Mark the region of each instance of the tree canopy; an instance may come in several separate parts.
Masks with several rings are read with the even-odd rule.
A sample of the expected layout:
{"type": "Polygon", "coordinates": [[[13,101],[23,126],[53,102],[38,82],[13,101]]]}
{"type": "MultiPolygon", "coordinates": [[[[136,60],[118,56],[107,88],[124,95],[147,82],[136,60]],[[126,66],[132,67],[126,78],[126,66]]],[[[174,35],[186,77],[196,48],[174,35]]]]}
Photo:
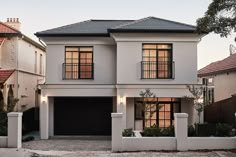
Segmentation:
{"type": "Polygon", "coordinates": [[[232,31],[236,31],[236,0],[213,0],[208,7],[208,9],[205,13],[204,17],[198,19],[197,22],[197,29],[199,33],[206,33],[213,32],[219,34],[220,34],[221,37],[227,37],[232,31]]]}

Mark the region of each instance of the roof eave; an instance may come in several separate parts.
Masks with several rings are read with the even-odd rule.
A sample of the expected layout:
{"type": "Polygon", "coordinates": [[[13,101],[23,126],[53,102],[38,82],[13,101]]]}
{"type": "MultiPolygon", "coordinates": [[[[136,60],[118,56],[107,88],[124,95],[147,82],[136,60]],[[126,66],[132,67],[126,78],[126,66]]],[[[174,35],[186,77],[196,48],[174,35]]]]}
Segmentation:
{"type": "Polygon", "coordinates": [[[211,72],[208,73],[198,74],[198,78],[199,77],[212,76],[213,75],[225,73],[230,72],[236,71],[236,68],[233,68],[229,69],[223,70],[211,72]]]}
{"type": "Polygon", "coordinates": [[[38,33],[38,32],[34,34],[38,37],[108,37],[111,35],[108,33],[71,33],[67,34],[63,33],[54,33],[56,34],[52,33],[38,33]]]}
{"type": "Polygon", "coordinates": [[[159,29],[148,29],[150,30],[144,29],[108,29],[108,32],[113,33],[197,33],[196,30],[171,30],[165,29],[167,30],[159,29]]]}

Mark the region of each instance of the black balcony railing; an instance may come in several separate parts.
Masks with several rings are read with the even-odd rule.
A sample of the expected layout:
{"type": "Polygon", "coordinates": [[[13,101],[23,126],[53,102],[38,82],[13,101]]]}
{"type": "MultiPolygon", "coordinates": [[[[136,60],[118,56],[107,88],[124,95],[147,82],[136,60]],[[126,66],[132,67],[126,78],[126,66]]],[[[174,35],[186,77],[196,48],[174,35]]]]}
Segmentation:
{"type": "Polygon", "coordinates": [[[63,80],[70,80],[87,79],[93,79],[94,77],[94,63],[63,63],[62,65],[63,73],[62,71],[62,76],[63,80]]]}
{"type": "Polygon", "coordinates": [[[141,61],[141,78],[144,79],[174,79],[174,77],[175,63],[172,61],[164,61],[166,62],[161,61],[155,62],[157,61],[141,61]]]}

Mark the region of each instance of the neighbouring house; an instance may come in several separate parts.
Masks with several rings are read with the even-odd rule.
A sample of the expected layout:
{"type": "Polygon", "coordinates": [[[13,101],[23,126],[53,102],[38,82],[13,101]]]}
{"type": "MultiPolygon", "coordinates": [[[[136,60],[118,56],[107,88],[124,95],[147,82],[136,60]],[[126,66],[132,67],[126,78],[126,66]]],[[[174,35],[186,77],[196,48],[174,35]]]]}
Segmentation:
{"type": "Polygon", "coordinates": [[[28,37],[20,31],[21,24],[18,18],[8,18],[6,22],[0,22],[0,82],[4,98],[5,103],[7,103],[8,90],[12,87],[15,98],[19,98],[19,101],[15,109],[17,111],[22,112],[31,108],[38,106],[39,91],[38,84],[44,82],[45,74],[45,47],[28,37]]]}
{"type": "Polygon", "coordinates": [[[236,94],[236,54],[231,54],[230,56],[222,60],[211,63],[198,71],[198,77],[202,79],[203,84],[207,86],[207,89],[205,93],[205,97],[208,97],[211,102],[217,102],[231,97],[231,96],[236,94]]]}
{"type": "Polygon", "coordinates": [[[40,130],[42,139],[47,139],[51,136],[60,135],[111,135],[111,112],[120,112],[124,113],[123,120],[123,128],[132,128],[136,130],[141,130],[145,127],[149,127],[155,124],[161,127],[167,127],[174,124],[174,113],[179,112],[184,112],[189,114],[189,125],[194,123],[194,110],[193,105],[185,97],[190,94],[186,86],[188,84],[197,84],[197,46],[202,36],[204,35],[196,33],[196,27],[191,25],[181,23],[154,17],[149,17],[138,20],[90,20],[35,33],[35,35],[45,42],[47,46],[46,57],[46,82],[41,85],[42,91],[41,95],[40,116],[40,130]],[[158,111],[158,106],[151,104],[150,110],[144,110],[142,106],[137,103],[140,98],[139,92],[149,88],[157,96],[156,100],[162,108],[158,111]]]}

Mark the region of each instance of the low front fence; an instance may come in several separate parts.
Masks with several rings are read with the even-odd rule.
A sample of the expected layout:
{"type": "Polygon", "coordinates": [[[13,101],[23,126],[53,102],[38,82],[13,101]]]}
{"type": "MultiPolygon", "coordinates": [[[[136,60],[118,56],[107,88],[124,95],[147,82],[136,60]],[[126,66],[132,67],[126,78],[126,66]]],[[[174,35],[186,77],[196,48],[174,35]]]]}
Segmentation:
{"type": "Polygon", "coordinates": [[[112,113],[112,152],[129,151],[146,151],[169,150],[176,150],[180,151],[195,150],[209,150],[232,149],[236,149],[236,137],[188,137],[187,124],[188,118],[188,114],[184,113],[175,113],[175,137],[143,137],[135,131],[135,137],[122,137],[122,133],[123,129],[122,121],[123,113],[112,113]]]}
{"type": "Polygon", "coordinates": [[[0,148],[7,148],[5,147],[12,148],[21,148],[22,144],[22,113],[20,112],[11,112],[7,114],[8,118],[8,136],[0,136],[0,148]]]}

